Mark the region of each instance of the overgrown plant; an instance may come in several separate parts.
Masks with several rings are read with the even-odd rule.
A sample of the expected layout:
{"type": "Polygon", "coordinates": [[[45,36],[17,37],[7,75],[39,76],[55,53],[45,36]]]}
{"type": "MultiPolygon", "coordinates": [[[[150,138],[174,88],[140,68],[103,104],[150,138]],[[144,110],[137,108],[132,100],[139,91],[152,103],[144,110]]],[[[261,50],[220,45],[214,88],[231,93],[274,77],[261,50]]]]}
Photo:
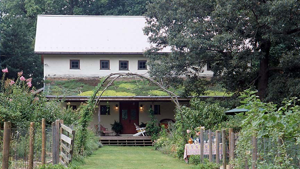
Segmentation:
{"type": "Polygon", "coordinates": [[[232,164],[237,168],[243,168],[246,162],[250,167],[251,161],[251,151],[253,147],[251,143],[252,136],[256,136],[258,140],[263,140],[273,146],[268,146],[267,151],[262,151],[258,149],[259,162],[257,164],[257,168],[274,168],[279,169],[294,168],[296,158],[294,159],[290,154],[294,151],[289,151],[295,148],[296,145],[300,143],[300,133],[299,129],[300,113],[300,107],[295,103],[299,103],[300,99],[294,98],[283,102],[283,106],[279,107],[272,103],[262,103],[255,94],[256,93],[249,90],[247,90],[240,96],[244,99],[242,108],[245,108],[249,110],[246,114],[245,118],[242,122],[242,127],[237,144],[236,155],[237,159],[232,164]]]}
{"type": "Polygon", "coordinates": [[[36,126],[41,122],[42,118],[45,118],[47,123],[49,124],[57,119],[65,119],[66,117],[70,118],[76,116],[76,113],[69,109],[62,109],[60,105],[62,103],[59,101],[50,101],[41,93],[35,93],[35,88],[31,85],[32,78],[27,78],[27,79],[23,76],[23,72],[18,72],[18,77],[16,80],[10,79],[5,79],[6,74],[8,73],[8,68],[2,70],[3,74],[1,82],[0,103],[0,123],[2,127],[4,121],[12,121],[12,127],[23,128],[27,128],[31,122],[37,123],[36,126]]]}
{"type": "Polygon", "coordinates": [[[153,112],[152,108],[149,109],[150,121],[148,121],[146,127],[147,133],[151,136],[151,140],[153,141],[157,139],[158,138],[158,134],[160,131],[160,127],[158,125],[158,121],[155,116],[154,114],[154,110],[153,112]]]}

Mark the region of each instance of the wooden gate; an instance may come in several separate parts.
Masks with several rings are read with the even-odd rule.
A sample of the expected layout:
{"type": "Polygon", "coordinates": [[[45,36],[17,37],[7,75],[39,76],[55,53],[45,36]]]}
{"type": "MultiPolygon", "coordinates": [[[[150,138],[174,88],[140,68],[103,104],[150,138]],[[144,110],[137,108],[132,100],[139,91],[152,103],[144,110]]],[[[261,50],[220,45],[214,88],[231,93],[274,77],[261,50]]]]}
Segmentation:
{"type": "Polygon", "coordinates": [[[63,124],[63,122],[57,119],[55,123],[52,123],[53,137],[53,147],[52,151],[53,155],[53,164],[57,164],[60,163],[65,166],[69,166],[67,165],[72,161],[72,157],[73,153],[74,145],[75,131],[73,130],[69,127],[63,124]]]}

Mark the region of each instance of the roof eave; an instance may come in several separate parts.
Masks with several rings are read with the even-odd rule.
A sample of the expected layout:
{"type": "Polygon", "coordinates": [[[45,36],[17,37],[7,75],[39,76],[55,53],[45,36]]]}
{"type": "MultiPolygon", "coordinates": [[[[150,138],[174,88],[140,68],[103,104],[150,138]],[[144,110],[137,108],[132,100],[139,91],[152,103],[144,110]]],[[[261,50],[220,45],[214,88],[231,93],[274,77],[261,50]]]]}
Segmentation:
{"type": "MultiPolygon", "coordinates": [[[[71,55],[69,54],[76,55],[142,55],[145,53],[143,52],[48,52],[38,51],[33,52],[36,54],[56,55],[71,55]]],[[[157,52],[160,54],[168,54],[171,52],[157,52]]]]}

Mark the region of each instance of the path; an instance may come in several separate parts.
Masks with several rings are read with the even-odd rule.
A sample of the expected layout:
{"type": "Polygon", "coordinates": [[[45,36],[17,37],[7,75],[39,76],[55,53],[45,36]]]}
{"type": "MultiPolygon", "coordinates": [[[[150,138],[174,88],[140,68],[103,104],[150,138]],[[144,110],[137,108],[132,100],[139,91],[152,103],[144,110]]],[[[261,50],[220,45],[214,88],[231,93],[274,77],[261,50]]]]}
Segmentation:
{"type": "Polygon", "coordinates": [[[85,165],[79,167],[85,169],[187,169],[192,168],[195,166],[187,164],[183,161],[164,154],[158,151],[155,151],[153,147],[132,147],[126,146],[128,147],[122,146],[105,146],[99,149],[100,150],[95,151],[93,155],[85,159],[85,165]]]}

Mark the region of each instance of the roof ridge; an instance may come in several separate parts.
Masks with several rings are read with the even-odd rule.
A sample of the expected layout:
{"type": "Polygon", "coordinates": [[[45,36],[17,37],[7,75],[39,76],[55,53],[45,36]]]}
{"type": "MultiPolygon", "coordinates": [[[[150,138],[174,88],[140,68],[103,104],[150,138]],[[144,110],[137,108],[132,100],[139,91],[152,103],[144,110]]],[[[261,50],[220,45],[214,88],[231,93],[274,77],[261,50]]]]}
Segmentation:
{"type": "Polygon", "coordinates": [[[106,18],[104,17],[110,18],[114,18],[112,17],[119,18],[145,18],[145,16],[141,16],[125,15],[51,15],[43,14],[39,14],[38,17],[99,17],[106,18]]]}

